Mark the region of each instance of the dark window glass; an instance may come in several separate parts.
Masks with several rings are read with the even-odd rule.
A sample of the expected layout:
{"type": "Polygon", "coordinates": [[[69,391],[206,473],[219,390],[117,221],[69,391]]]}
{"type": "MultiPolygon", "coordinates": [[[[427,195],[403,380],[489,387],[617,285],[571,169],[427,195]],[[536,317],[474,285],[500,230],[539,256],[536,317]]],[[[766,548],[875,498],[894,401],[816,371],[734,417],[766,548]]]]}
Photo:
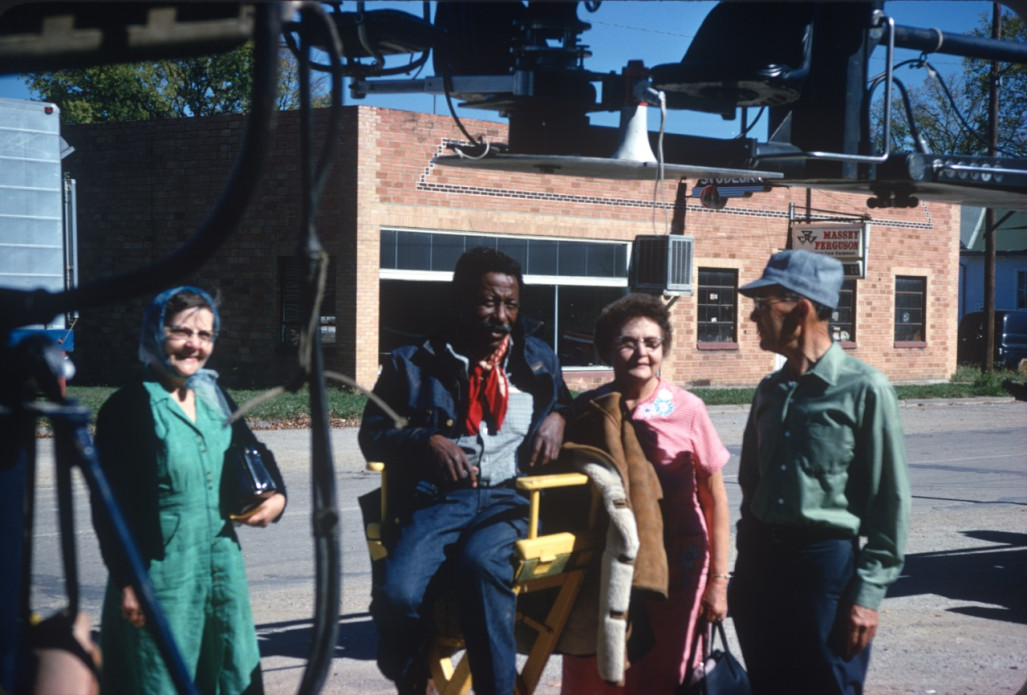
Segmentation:
{"type": "Polygon", "coordinates": [[[397,264],[396,254],[397,246],[397,232],[393,230],[382,230],[380,233],[380,258],[379,260],[380,268],[389,269],[397,269],[397,264]]]}
{"type": "Polygon", "coordinates": [[[559,339],[556,349],[563,367],[600,365],[601,362],[594,348],[594,323],[602,308],[611,302],[623,296],[624,292],[623,288],[579,286],[558,286],[557,291],[558,302],[557,324],[559,339]]]}
{"type": "Polygon", "coordinates": [[[522,273],[527,273],[529,239],[513,238],[499,238],[498,250],[514,259],[521,265],[522,273]]]}
{"type": "Polygon", "coordinates": [[[700,268],[698,272],[697,337],[699,343],[733,343],[737,341],[736,333],[737,299],[737,271],[732,269],[718,269],[700,268]]]}
{"type": "MultiPolygon", "coordinates": [[[[533,335],[554,347],[564,367],[587,366],[600,364],[593,346],[593,323],[602,307],[623,295],[623,288],[575,286],[526,285],[521,296],[521,316],[541,322],[541,327],[533,335]]],[[[386,353],[404,344],[420,342],[444,325],[451,317],[450,283],[446,282],[393,280],[383,279],[380,284],[380,353],[386,353]]]]}
{"type": "Polygon", "coordinates": [[[421,342],[431,334],[441,328],[450,318],[452,305],[450,283],[396,280],[381,280],[379,290],[379,352],[387,353],[402,345],[421,342]]]}
{"type": "MultiPolygon", "coordinates": [[[[498,237],[478,236],[465,236],[465,250],[477,247],[483,247],[495,249],[498,247],[498,237]]],[[[435,235],[423,234],[422,236],[431,237],[435,235]]]]}
{"type": "Polygon", "coordinates": [[[439,272],[451,271],[461,254],[468,249],[479,246],[497,249],[517,260],[525,275],[549,275],[560,276],[618,278],[626,277],[628,248],[627,244],[516,238],[383,230],[380,239],[380,268],[397,270],[429,270],[439,272]]]}
{"type": "Polygon", "coordinates": [[[583,276],[588,275],[589,248],[592,244],[570,241],[558,241],[557,250],[559,256],[558,267],[558,274],[562,276],[583,276]]]}
{"type": "Polygon", "coordinates": [[[590,244],[589,275],[605,277],[620,277],[625,271],[626,246],[618,244],[590,244]]]}
{"type": "MultiPolygon", "coordinates": [[[[282,344],[295,346],[299,345],[299,335],[303,325],[301,290],[299,271],[294,256],[278,258],[278,269],[281,315],[280,319],[281,333],[280,339],[282,344]]],[[[321,344],[334,344],[336,340],[335,291],[335,259],[331,257],[329,263],[319,322],[321,334],[321,344]]]]}
{"type": "Polygon", "coordinates": [[[528,249],[528,263],[525,272],[534,275],[558,275],[558,261],[559,257],[556,242],[539,240],[533,240],[528,249]]]}
{"type": "Polygon", "coordinates": [[[432,239],[431,270],[436,271],[452,271],[458,260],[465,250],[465,238],[457,235],[434,235],[432,239]]]}
{"type": "Polygon", "coordinates": [[[398,232],[397,237],[397,263],[396,268],[410,270],[431,270],[431,238],[427,235],[410,232],[398,232]]]}
{"type": "Polygon", "coordinates": [[[854,278],[849,278],[844,280],[839,296],[839,304],[830,322],[831,332],[834,339],[838,341],[856,342],[855,321],[856,282],[854,278]]]}
{"type": "Polygon", "coordinates": [[[926,289],[926,278],[920,277],[907,277],[897,276],[896,280],[895,303],[895,326],[894,339],[898,342],[922,342],[926,340],[924,325],[926,289]]]}
{"type": "Polygon", "coordinates": [[[526,285],[522,292],[520,313],[522,317],[541,322],[539,329],[532,334],[553,347],[555,332],[556,298],[556,288],[552,285],[526,285]]]}
{"type": "MultiPolygon", "coordinates": [[[[553,275],[583,277],[625,278],[628,246],[624,244],[383,230],[381,237],[381,268],[393,270],[414,270],[451,271],[462,253],[476,246],[495,248],[519,261],[525,275],[553,275]]],[[[555,348],[565,366],[586,366],[598,363],[592,343],[593,322],[603,306],[623,295],[624,288],[549,284],[525,286],[521,295],[522,315],[543,322],[535,335],[555,348]]],[[[449,282],[380,280],[380,351],[385,353],[403,344],[422,340],[449,319],[451,307],[449,282]]],[[[726,313],[733,318],[733,304],[726,313]]]]}

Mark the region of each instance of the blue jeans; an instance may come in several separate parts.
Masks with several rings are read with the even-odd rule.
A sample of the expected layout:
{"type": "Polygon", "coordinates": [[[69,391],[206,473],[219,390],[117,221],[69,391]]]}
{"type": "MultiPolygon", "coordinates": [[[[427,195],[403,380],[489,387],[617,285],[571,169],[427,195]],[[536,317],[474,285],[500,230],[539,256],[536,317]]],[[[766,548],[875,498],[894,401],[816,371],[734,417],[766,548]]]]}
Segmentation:
{"type": "Polygon", "coordinates": [[[850,539],[827,538],[804,541],[775,538],[761,525],[740,526],[738,533],[738,553],[734,576],[729,587],[729,605],[754,695],[789,693],[793,695],[858,695],[862,693],[870,656],[870,648],[850,659],[843,657],[832,633],[839,613],[841,597],[854,574],[855,542],[850,539]]]}
{"type": "Polygon", "coordinates": [[[418,502],[386,558],[381,583],[372,587],[371,612],[379,635],[378,664],[383,674],[396,682],[406,682],[417,670],[429,632],[434,600],[451,590],[459,599],[459,618],[464,637],[476,695],[513,695],[516,678],[516,647],[514,635],[516,597],[512,590],[515,541],[527,535],[528,500],[511,488],[478,488],[441,492],[418,502]]]}

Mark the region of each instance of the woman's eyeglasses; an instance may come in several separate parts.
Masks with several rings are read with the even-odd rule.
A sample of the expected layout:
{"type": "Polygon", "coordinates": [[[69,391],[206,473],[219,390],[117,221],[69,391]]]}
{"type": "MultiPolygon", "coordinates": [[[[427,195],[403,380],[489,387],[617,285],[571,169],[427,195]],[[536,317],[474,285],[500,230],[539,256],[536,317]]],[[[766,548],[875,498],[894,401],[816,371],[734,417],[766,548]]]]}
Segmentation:
{"type": "Polygon", "coordinates": [[[654,351],[661,347],[664,341],[663,337],[651,337],[639,338],[627,336],[616,336],[612,342],[616,350],[628,352],[634,352],[638,350],[640,346],[644,346],[648,351],[654,351]]]}

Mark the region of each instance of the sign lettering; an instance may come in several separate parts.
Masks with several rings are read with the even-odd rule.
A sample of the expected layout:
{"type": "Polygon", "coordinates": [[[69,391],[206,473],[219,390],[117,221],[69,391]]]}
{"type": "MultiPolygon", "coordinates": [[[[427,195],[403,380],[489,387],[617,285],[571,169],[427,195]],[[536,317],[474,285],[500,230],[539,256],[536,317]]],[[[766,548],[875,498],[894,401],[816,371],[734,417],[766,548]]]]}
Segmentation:
{"type": "Polygon", "coordinates": [[[844,263],[846,277],[864,277],[870,224],[862,222],[817,222],[799,223],[793,222],[790,228],[791,248],[802,249],[834,257],[844,263]]]}

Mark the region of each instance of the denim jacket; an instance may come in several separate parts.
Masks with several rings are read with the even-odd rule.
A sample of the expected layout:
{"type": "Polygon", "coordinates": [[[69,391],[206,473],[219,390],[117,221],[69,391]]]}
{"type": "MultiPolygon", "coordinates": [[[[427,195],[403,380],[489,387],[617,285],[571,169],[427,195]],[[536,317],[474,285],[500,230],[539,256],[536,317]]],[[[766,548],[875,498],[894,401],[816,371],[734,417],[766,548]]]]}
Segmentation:
{"type": "MultiPolygon", "coordinates": [[[[438,335],[419,345],[409,345],[394,350],[382,367],[374,392],[408,421],[406,427],[396,428],[391,418],[370,399],[365,409],[359,433],[359,441],[363,454],[368,460],[385,462],[390,470],[413,482],[423,479],[430,437],[437,433],[454,440],[464,434],[464,419],[467,411],[468,377],[465,365],[446,349],[447,335],[438,335]]],[[[518,462],[523,463],[530,454],[531,444],[542,421],[552,412],[559,412],[571,404],[571,396],[563,380],[557,356],[545,342],[529,334],[539,326],[522,318],[515,327],[508,365],[511,382],[519,390],[531,394],[534,405],[531,425],[528,435],[518,451],[518,462]]]]}

